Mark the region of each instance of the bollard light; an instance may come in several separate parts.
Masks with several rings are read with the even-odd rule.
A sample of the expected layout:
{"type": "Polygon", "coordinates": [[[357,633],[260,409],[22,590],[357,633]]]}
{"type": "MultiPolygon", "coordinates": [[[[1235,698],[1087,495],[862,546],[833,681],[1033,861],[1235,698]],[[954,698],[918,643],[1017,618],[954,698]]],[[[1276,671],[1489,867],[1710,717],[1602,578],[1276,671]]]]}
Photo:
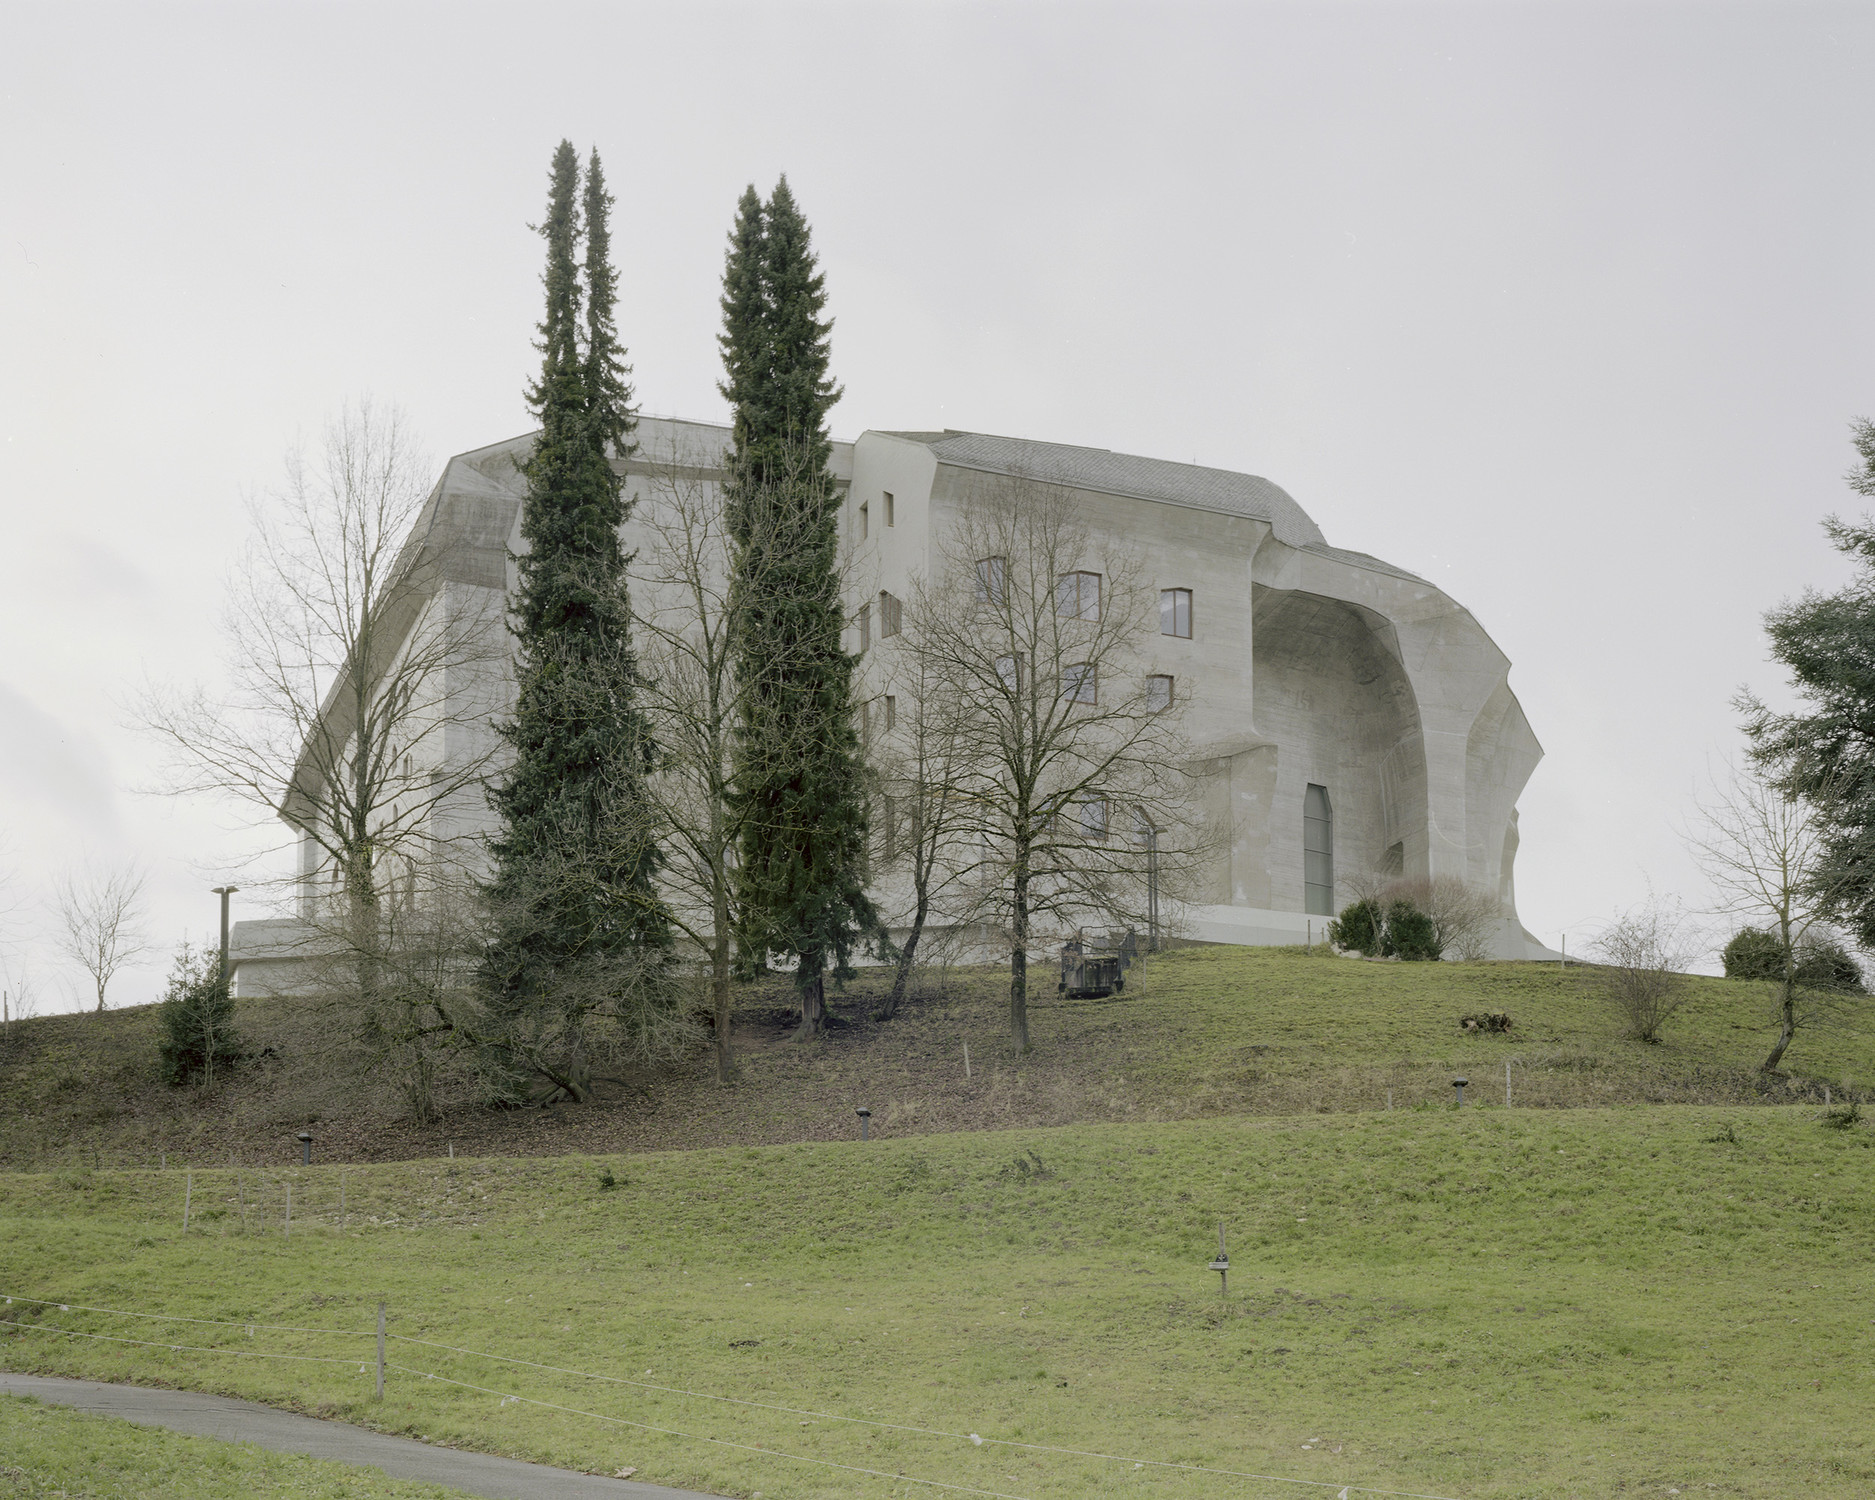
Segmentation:
{"type": "Polygon", "coordinates": [[[310,1131],[303,1130],[296,1135],[301,1147],[302,1165],[310,1165],[312,1143],[313,1137],[310,1131]]]}
{"type": "Polygon", "coordinates": [[[1219,1227],[1219,1240],[1217,1256],[1206,1268],[1220,1273],[1220,1296],[1228,1296],[1228,1275],[1229,1263],[1225,1240],[1224,1224],[1220,1220],[1219,1227]]]}
{"type": "Polygon", "coordinates": [[[872,1112],[869,1107],[861,1106],[856,1108],[856,1115],[860,1118],[861,1140],[869,1140],[869,1124],[872,1112]]]}
{"type": "Polygon", "coordinates": [[[1452,1080],[1456,1093],[1456,1102],[1460,1107],[1463,1103],[1463,1091],[1469,1081],[1461,1076],[1452,1080]]]}

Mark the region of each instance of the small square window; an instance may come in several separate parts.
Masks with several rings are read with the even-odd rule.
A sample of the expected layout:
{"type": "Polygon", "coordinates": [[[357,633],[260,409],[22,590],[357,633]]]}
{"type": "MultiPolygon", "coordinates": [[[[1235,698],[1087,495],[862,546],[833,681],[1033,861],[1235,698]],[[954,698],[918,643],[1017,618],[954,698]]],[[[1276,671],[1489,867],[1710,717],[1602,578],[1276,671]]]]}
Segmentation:
{"type": "Polygon", "coordinates": [[[1170,675],[1154,674],[1146,678],[1146,704],[1149,712],[1161,712],[1172,706],[1174,690],[1174,678],[1170,675]]]}
{"type": "Polygon", "coordinates": [[[1088,572],[1074,572],[1061,575],[1057,586],[1057,613],[1062,616],[1090,621],[1100,619],[1100,574],[1088,572]]]}
{"type": "Polygon", "coordinates": [[[893,492],[883,492],[884,522],[887,527],[895,527],[895,502],[893,492]]]}
{"type": "Polygon", "coordinates": [[[1160,616],[1161,634],[1190,640],[1192,634],[1192,592],[1188,589],[1167,589],[1160,592],[1160,616]]]}
{"type": "Polygon", "coordinates": [[[1093,663],[1082,663],[1067,666],[1063,669],[1061,681],[1061,696],[1072,702],[1091,705],[1097,703],[1097,666],[1093,663]]]}
{"type": "Polygon", "coordinates": [[[1003,604],[1006,570],[1006,560],[1001,556],[980,559],[976,565],[977,599],[978,603],[1003,604]]]}

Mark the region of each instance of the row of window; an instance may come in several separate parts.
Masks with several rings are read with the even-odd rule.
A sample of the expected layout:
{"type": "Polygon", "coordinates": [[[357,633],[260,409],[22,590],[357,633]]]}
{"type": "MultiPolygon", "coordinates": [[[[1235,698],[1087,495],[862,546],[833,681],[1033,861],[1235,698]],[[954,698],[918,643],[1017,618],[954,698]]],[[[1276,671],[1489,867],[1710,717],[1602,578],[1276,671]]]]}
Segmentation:
{"type": "MultiPolygon", "coordinates": [[[[886,591],[880,591],[877,601],[880,640],[897,636],[902,631],[902,600],[886,591]]],[[[862,652],[869,648],[872,638],[873,604],[870,602],[861,606],[857,616],[857,627],[859,638],[859,648],[862,652]]]]}
{"type": "MultiPolygon", "coordinates": [[[[884,526],[895,527],[895,502],[893,492],[882,492],[882,509],[884,526]]],[[[862,502],[858,509],[860,535],[861,539],[869,538],[871,514],[869,502],[862,502]]]]}
{"type": "MultiPolygon", "coordinates": [[[[1098,573],[1078,571],[1059,575],[1056,590],[1056,611],[1063,617],[1097,622],[1101,614],[1102,578],[1098,573]]],[[[1189,588],[1163,589],[1160,594],[1160,628],[1163,635],[1190,640],[1193,632],[1192,592],[1189,588]]],[[[997,556],[980,559],[976,565],[977,597],[979,603],[1001,604],[1004,599],[1007,564],[1005,558],[997,556]]]]}

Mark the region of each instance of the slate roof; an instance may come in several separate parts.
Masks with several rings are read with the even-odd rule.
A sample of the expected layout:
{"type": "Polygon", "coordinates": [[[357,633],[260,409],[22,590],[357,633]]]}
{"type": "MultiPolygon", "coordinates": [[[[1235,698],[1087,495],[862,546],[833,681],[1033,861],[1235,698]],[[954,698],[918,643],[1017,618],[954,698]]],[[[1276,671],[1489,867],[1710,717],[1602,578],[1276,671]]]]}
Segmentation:
{"type": "Polygon", "coordinates": [[[1325,545],[1324,535],[1298,503],[1279,486],[1258,476],[1090,448],[958,431],[896,434],[926,443],[943,463],[988,472],[1018,474],[1083,490],[1133,497],[1269,521],[1278,540],[1297,547],[1325,545]]]}
{"type": "Polygon", "coordinates": [[[1426,582],[1407,570],[1364,553],[1329,546],[1321,530],[1296,500],[1279,486],[1263,477],[1092,448],[952,430],[896,433],[890,435],[925,443],[944,464],[986,472],[1019,475],[1088,491],[1132,497],[1269,521],[1276,540],[1306,551],[1417,582],[1426,582]]]}

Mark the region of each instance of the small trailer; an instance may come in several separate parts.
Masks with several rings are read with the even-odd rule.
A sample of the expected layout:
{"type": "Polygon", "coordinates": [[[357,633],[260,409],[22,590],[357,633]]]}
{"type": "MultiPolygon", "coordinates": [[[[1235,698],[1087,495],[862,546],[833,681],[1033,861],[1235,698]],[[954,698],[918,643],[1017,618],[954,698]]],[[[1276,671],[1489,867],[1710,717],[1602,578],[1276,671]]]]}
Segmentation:
{"type": "Polygon", "coordinates": [[[1084,928],[1062,946],[1058,993],[1072,999],[1105,998],[1125,990],[1125,972],[1138,951],[1136,934],[1130,928],[1121,933],[1109,933],[1105,938],[1089,937],[1084,928]]]}

